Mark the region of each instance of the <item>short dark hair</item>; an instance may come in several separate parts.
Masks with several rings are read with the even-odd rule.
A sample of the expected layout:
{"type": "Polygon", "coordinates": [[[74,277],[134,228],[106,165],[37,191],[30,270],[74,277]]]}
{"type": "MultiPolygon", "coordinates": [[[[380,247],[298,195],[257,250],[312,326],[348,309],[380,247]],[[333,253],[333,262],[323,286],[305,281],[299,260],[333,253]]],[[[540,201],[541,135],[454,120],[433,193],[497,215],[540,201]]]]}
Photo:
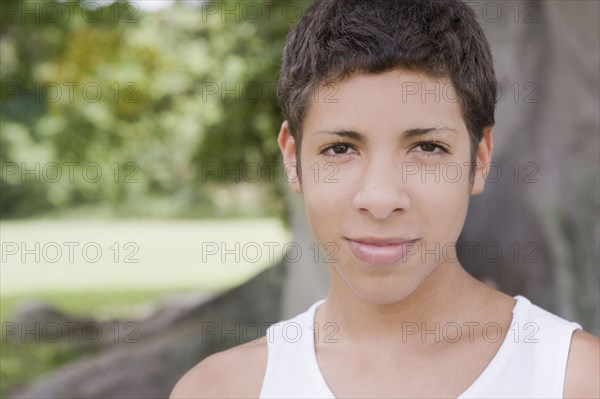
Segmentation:
{"type": "Polygon", "coordinates": [[[427,73],[434,77],[449,78],[457,93],[463,117],[470,136],[471,157],[474,161],[477,146],[482,138],[484,128],[493,126],[497,91],[497,85],[490,48],[473,10],[459,0],[318,0],[306,10],[303,16],[287,36],[280,69],[278,92],[279,103],[297,145],[298,165],[302,135],[302,125],[310,99],[319,86],[340,82],[354,74],[377,74],[400,68],[427,73]]]}

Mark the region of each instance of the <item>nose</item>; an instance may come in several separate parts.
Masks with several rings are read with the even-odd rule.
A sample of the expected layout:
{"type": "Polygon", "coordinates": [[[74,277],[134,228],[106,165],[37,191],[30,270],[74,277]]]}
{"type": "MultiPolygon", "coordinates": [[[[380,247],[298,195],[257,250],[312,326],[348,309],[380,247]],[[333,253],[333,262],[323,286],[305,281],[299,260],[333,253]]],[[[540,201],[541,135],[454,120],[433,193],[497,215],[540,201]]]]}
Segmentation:
{"type": "Polygon", "coordinates": [[[386,160],[380,159],[379,161],[373,160],[371,161],[359,180],[359,187],[353,199],[353,206],[361,213],[368,213],[376,219],[385,219],[394,212],[407,212],[411,207],[411,200],[407,189],[406,182],[402,182],[402,174],[394,169],[394,163],[386,160]]]}

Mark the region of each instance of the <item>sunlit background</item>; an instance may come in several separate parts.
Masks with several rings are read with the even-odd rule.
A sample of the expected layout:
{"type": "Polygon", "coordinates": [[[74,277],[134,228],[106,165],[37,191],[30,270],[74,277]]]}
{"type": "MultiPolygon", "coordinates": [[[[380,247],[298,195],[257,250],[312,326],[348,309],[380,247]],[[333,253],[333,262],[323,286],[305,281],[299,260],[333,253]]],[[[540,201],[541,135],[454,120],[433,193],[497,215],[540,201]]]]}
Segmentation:
{"type": "MultiPolygon", "coordinates": [[[[259,2],[244,11],[241,3],[230,3],[230,15],[224,15],[218,2],[153,1],[10,1],[1,3],[0,69],[2,118],[0,122],[2,267],[1,272],[1,320],[7,322],[42,301],[64,312],[101,319],[134,317],[148,301],[181,292],[217,292],[242,283],[281,258],[281,247],[292,239],[284,220],[285,208],[275,137],[281,122],[275,96],[277,66],[286,32],[300,14],[300,8],[270,10],[259,2]],[[249,243],[278,243],[271,255],[267,248],[249,248],[245,257],[239,248],[249,243]],[[261,23],[239,23],[242,16],[261,18],[261,23]],[[234,252],[220,257],[223,248],[234,252]]],[[[1,395],[87,352],[70,349],[69,345],[42,342],[16,343],[2,341],[1,395]]]]}

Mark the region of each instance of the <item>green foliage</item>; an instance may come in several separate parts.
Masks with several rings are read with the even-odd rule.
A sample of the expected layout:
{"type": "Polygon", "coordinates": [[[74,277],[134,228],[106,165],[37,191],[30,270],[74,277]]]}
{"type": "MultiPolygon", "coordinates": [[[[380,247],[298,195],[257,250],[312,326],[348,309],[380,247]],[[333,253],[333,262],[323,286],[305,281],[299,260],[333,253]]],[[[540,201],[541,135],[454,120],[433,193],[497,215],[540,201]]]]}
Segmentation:
{"type": "Polygon", "coordinates": [[[85,348],[66,343],[50,343],[46,342],[18,343],[7,342],[2,344],[2,362],[0,368],[0,396],[5,398],[7,393],[19,386],[30,382],[48,372],[53,370],[66,363],[81,357],[86,353],[89,353],[93,348],[89,347],[85,348]]]}
{"type": "MultiPolygon", "coordinates": [[[[275,168],[274,179],[268,179],[264,165],[279,162],[276,138],[281,119],[275,96],[277,70],[285,36],[294,20],[282,13],[282,2],[255,2],[263,18],[253,20],[240,9],[234,17],[219,12],[210,13],[198,3],[181,2],[154,12],[148,12],[121,1],[106,5],[92,16],[85,3],[7,1],[2,8],[0,77],[1,81],[0,161],[2,166],[0,218],[22,217],[92,208],[111,208],[116,215],[167,216],[284,215],[281,165],[275,168]],[[263,178],[248,177],[243,173],[248,162],[260,165],[263,178]],[[224,191],[238,200],[224,207],[220,199],[224,191]],[[62,10],[60,18],[54,18],[47,3],[62,10]],[[26,2],[30,10],[38,9],[39,13],[22,14],[26,2]],[[221,174],[228,169],[237,170],[237,176],[221,174]],[[239,196],[239,190],[253,192],[251,196],[239,196]]],[[[223,2],[210,2],[219,10],[227,6],[223,2]]]]}

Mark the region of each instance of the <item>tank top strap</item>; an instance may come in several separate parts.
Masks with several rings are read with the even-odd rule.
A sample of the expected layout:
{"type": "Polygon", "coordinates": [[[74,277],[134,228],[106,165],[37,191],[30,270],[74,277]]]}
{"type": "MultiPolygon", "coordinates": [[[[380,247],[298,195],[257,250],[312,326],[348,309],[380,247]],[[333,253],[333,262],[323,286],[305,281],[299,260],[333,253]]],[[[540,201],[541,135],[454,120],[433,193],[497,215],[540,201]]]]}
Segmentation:
{"type": "Polygon", "coordinates": [[[275,323],[268,328],[266,334],[268,355],[266,370],[259,398],[333,398],[322,378],[315,358],[314,343],[314,316],[317,308],[325,299],[321,299],[310,306],[308,310],[290,319],[275,323]]]}
{"type": "Polygon", "coordinates": [[[496,355],[482,374],[460,398],[511,398],[518,397],[531,398],[536,397],[563,398],[564,381],[571,339],[573,331],[582,327],[577,323],[568,321],[533,304],[525,297],[517,295],[511,324],[503,342],[496,355]]]}

